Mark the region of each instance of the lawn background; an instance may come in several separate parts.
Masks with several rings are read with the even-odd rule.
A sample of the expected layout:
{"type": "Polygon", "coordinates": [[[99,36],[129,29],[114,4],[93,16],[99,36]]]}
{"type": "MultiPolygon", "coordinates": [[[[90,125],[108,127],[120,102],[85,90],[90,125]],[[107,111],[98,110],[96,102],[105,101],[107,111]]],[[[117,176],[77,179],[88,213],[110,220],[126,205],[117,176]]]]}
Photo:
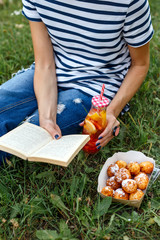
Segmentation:
{"type": "MultiPolygon", "coordinates": [[[[106,199],[102,200],[97,193],[97,177],[106,159],[114,154],[115,152],[133,150],[141,151],[148,156],[154,158],[156,163],[160,165],[160,153],[159,149],[160,137],[160,55],[160,0],[150,0],[150,4],[153,24],[155,32],[150,45],[151,51],[151,58],[150,69],[146,79],[138,92],[130,102],[131,108],[129,113],[119,119],[121,123],[121,128],[120,135],[112,141],[95,156],[91,156],[86,159],[81,151],[68,168],[64,168],[47,164],[31,163],[26,162],[15,157],[11,158],[12,166],[4,166],[0,167],[0,240],[10,239],[14,240],[21,239],[57,239],[61,240],[86,239],[131,240],[137,239],[156,240],[160,239],[160,188],[159,190],[160,178],[156,181],[145,197],[140,209],[138,210],[134,208],[114,203],[110,204],[106,199]]],[[[3,0],[4,4],[0,6],[0,85],[10,78],[11,75],[20,69],[28,67],[34,61],[31,39],[28,22],[19,12],[22,6],[21,1],[14,1],[3,0]]]]}

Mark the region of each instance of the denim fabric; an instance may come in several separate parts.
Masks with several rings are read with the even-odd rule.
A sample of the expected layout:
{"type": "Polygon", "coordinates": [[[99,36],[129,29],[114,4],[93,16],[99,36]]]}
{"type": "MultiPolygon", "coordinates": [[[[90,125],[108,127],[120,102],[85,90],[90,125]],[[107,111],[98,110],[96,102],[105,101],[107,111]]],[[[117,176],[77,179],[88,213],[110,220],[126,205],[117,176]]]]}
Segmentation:
{"type": "MultiPolygon", "coordinates": [[[[30,68],[19,71],[15,74],[13,78],[9,80],[0,86],[0,137],[6,133],[14,128],[23,121],[27,121],[37,125],[39,125],[39,118],[37,106],[37,101],[34,92],[33,85],[33,81],[35,65],[33,63],[30,68]]],[[[62,131],[62,135],[80,133],[82,129],[78,124],[83,121],[89,110],[91,105],[91,96],[88,95],[78,90],[74,89],[69,89],[65,90],[58,87],[58,95],[57,118],[57,123],[62,131]]],[[[10,155],[0,150],[0,162],[10,155]]]]}

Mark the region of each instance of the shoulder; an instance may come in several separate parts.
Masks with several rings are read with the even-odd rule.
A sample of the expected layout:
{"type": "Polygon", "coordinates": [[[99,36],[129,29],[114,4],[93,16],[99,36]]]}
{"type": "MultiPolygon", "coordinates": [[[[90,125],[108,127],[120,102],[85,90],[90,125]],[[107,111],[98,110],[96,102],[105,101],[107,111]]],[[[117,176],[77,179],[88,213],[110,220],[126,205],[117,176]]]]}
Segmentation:
{"type": "Polygon", "coordinates": [[[136,6],[137,4],[140,5],[145,4],[143,5],[148,4],[148,0],[129,0],[129,6],[134,5],[136,6]]]}
{"type": "Polygon", "coordinates": [[[130,0],[130,2],[128,6],[128,11],[126,11],[130,14],[131,12],[135,14],[137,12],[145,11],[149,10],[149,4],[148,0],[130,0]]]}

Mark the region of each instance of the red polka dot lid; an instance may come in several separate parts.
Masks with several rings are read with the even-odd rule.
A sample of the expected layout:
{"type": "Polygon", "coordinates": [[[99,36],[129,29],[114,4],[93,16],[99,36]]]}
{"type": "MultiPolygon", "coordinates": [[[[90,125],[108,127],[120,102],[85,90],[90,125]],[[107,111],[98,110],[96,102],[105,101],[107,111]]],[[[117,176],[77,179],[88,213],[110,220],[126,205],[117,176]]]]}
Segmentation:
{"type": "Polygon", "coordinates": [[[100,97],[100,95],[96,95],[98,96],[94,96],[92,99],[92,102],[93,106],[98,107],[96,108],[100,108],[107,107],[109,104],[109,100],[105,97],[104,96],[100,97]]]}

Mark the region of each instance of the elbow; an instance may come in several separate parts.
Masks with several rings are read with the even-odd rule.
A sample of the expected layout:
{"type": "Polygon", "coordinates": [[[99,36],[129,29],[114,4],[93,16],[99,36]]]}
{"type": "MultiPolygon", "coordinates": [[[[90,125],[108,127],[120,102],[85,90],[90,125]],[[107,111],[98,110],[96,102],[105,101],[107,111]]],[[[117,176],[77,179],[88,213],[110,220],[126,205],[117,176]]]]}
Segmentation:
{"type": "Polygon", "coordinates": [[[131,68],[136,69],[141,75],[146,76],[148,72],[150,64],[150,59],[148,58],[143,61],[139,63],[133,62],[131,62],[131,68]]]}
{"type": "Polygon", "coordinates": [[[49,71],[55,69],[55,65],[54,61],[49,61],[51,62],[47,61],[46,62],[44,61],[35,61],[35,70],[38,71],[43,71],[41,70],[45,71],[49,71]]]}

